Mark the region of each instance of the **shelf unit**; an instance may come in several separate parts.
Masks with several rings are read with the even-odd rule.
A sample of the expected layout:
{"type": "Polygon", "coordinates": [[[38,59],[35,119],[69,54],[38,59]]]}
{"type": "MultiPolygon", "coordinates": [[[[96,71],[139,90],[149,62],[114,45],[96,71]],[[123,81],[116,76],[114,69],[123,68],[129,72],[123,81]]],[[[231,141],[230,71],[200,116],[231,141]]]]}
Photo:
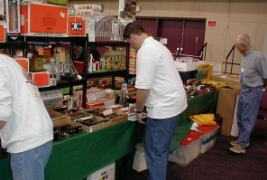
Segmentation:
{"type": "Polygon", "coordinates": [[[86,105],[87,81],[90,79],[100,77],[112,77],[112,88],[116,87],[115,86],[115,77],[123,77],[127,83],[128,78],[129,66],[129,57],[130,47],[129,43],[121,41],[116,41],[102,42],[104,41],[96,42],[88,42],[88,37],[55,37],[33,36],[18,36],[14,37],[8,37],[6,43],[0,43],[0,49],[9,49],[9,54],[13,55],[13,49],[23,49],[23,54],[25,58],[29,50],[31,44],[40,45],[44,44],[47,45],[52,45],[57,46],[57,45],[69,43],[71,46],[71,51],[70,53],[73,60],[75,59],[73,54],[74,50],[74,45],[80,45],[84,47],[84,52],[83,56],[84,68],[83,66],[84,71],[82,75],[82,80],[66,81],[62,81],[58,82],[56,86],[44,87],[39,88],[40,91],[45,91],[59,89],[63,88],[70,87],[70,92],[73,93],[73,86],[82,85],[83,87],[83,106],[85,109],[86,105]],[[106,47],[104,46],[118,47],[122,47],[126,48],[126,65],[125,70],[111,71],[103,72],[89,73],[87,72],[88,66],[88,56],[89,58],[88,50],[89,48],[106,47]]]}

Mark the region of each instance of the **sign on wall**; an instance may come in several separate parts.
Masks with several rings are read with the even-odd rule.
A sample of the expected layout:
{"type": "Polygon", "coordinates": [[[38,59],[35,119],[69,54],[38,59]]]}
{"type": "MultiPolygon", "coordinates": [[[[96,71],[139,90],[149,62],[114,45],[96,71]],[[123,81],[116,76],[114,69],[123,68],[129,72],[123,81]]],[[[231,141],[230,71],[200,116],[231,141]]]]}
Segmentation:
{"type": "Polygon", "coordinates": [[[136,0],[119,0],[119,9],[118,18],[121,19],[129,21],[134,21],[136,16],[136,0]]]}

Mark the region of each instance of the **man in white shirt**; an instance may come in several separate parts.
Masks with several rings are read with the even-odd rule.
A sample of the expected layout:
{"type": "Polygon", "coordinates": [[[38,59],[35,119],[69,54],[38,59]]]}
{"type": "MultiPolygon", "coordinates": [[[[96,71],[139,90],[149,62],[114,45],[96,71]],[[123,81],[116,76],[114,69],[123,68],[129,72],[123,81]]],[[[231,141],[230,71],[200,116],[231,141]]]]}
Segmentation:
{"type": "Polygon", "coordinates": [[[11,167],[14,180],[44,180],[44,169],[48,161],[52,149],[53,131],[53,127],[51,119],[47,112],[39,93],[38,89],[32,83],[27,74],[20,65],[16,63],[16,61],[11,58],[4,55],[0,55],[0,134],[2,147],[7,149],[11,157],[11,167]]]}
{"type": "Polygon", "coordinates": [[[146,131],[145,138],[145,150],[146,158],[149,174],[149,180],[166,180],[166,171],[169,151],[173,134],[178,124],[178,115],[184,111],[187,107],[187,100],[185,91],[180,77],[176,69],[171,52],[163,45],[152,37],[148,36],[144,29],[141,25],[134,23],[129,23],[124,30],[124,37],[137,52],[136,83],[135,87],[137,88],[137,100],[136,104],[137,114],[137,119],[139,123],[146,123],[142,120],[144,107],[145,105],[147,109],[146,131]]]}

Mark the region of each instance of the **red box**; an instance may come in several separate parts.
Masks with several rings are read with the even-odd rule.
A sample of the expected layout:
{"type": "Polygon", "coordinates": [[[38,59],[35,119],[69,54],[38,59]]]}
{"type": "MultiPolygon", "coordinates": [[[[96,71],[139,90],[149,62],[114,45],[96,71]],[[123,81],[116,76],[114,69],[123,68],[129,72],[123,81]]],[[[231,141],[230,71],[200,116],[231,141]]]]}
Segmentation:
{"type": "Polygon", "coordinates": [[[75,61],[73,62],[76,69],[79,74],[83,74],[84,72],[84,62],[80,61],[75,61]]]}
{"type": "Polygon", "coordinates": [[[48,87],[49,85],[50,80],[50,76],[49,72],[45,72],[47,71],[43,72],[30,72],[30,76],[33,81],[34,84],[38,87],[48,87]]]}
{"type": "Polygon", "coordinates": [[[21,65],[21,66],[25,71],[25,72],[29,73],[29,59],[27,58],[14,58],[19,65],[21,65]]]}
{"type": "Polygon", "coordinates": [[[4,26],[0,24],[0,42],[5,42],[6,40],[6,32],[4,26]]]}
{"type": "Polygon", "coordinates": [[[21,34],[24,35],[50,35],[67,36],[67,22],[68,20],[67,7],[58,6],[39,3],[30,3],[28,4],[21,4],[20,10],[21,18],[21,34]]]}
{"type": "Polygon", "coordinates": [[[86,103],[86,109],[89,109],[99,107],[104,107],[105,103],[103,101],[99,101],[99,102],[90,103],[86,103]]]}
{"type": "Polygon", "coordinates": [[[86,36],[85,22],[84,18],[80,17],[71,16],[69,17],[68,18],[68,36],[86,36]]]}

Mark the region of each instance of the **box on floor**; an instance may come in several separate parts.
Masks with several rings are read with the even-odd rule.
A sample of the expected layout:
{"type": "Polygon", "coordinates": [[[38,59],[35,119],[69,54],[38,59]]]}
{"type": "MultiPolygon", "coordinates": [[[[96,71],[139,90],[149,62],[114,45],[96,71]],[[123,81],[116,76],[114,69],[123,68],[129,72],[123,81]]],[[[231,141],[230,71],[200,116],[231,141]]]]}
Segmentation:
{"type": "Polygon", "coordinates": [[[216,136],[219,129],[219,126],[210,126],[202,125],[204,126],[199,126],[198,129],[203,132],[202,133],[191,130],[187,136],[184,140],[180,142],[180,144],[176,150],[172,152],[169,156],[169,160],[178,164],[182,166],[186,166],[195,159],[201,154],[203,154],[213,147],[216,141],[216,136]]]}
{"type": "Polygon", "coordinates": [[[221,131],[222,136],[223,135],[228,136],[232,135],[233,136],[237,136],[238,134],[237,124],[236,113],[237,108],[238,96],[237,91],[231,88],[221,88],[219,92],[219,95],[217,104],[217,108],[216,113],[220,115],[223,119],[221,131]]]}

